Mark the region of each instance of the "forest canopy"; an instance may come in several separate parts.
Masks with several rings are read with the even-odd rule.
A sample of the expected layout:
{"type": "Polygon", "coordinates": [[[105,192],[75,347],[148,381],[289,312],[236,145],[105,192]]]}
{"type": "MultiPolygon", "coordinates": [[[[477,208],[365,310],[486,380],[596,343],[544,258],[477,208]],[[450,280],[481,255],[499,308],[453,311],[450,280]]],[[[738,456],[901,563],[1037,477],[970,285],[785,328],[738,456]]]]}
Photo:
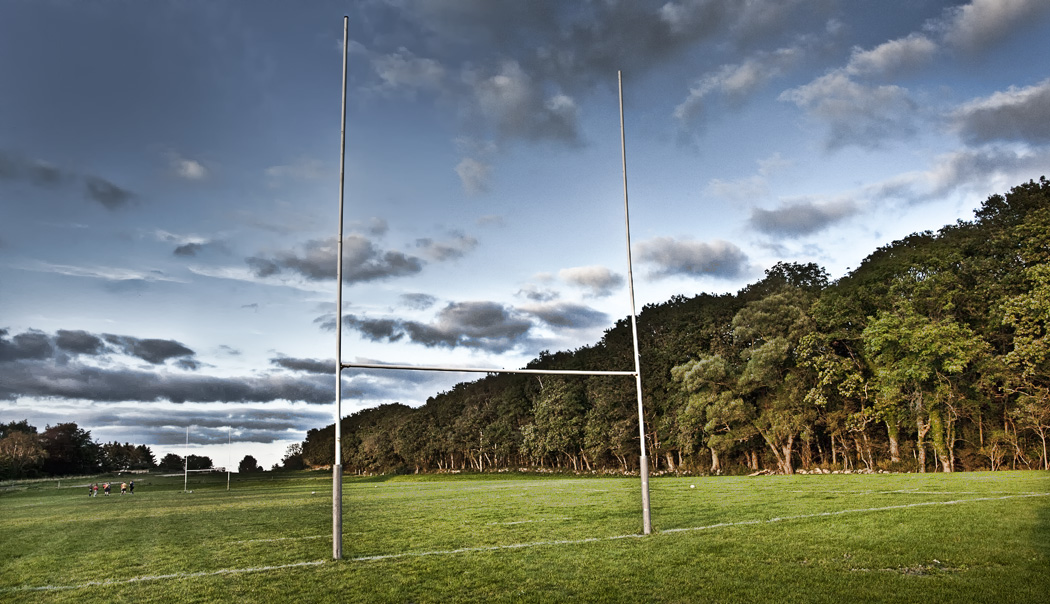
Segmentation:
{"type": "MultiPolygon", "coordinates": [[[[914,234],[873,251],[856,269],[834,282],[815,264],[779,263],[737,294],[682,296],[644,307],[638,318],[647,449],[654,471],[731,472],[770,471],[789,474],[801,469],[941,471],[1012,468],[1048,468],[1047,438],[1050,433],[1050,262],[1050,184],[1044,176],[984,200],[972,220],[914,234]]],[[[417,408],[395,403],[364,410],[342,419],[344,467],[356,473],[551,468],[572,471],[630,472],[638,468],[639,449],[634,378],[491,374],[434,396],[417,408]]],[[[528,368],[622,370],[633,367],[630,318],[623,318],[594,344],[571,351],[541,353],[528,368]]],[[[334,425],[308,431],[301,455],[307,466],[327,466],[333,462],[334,425]]]]}

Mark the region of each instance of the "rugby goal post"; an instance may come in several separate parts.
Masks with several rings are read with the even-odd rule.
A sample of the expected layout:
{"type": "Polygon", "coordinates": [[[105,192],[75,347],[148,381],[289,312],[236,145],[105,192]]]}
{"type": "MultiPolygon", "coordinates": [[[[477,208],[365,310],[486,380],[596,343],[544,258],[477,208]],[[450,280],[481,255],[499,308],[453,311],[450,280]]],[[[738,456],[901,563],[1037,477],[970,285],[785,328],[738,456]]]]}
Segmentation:
{"type": "Polygon", "coordinates": [[[648,461],[646,451],[643,400],[631,247],[623,100],[622,72],[617,72],[618,85],[621,155],[629,301],[633,349],[634,369],[621,371],[551,370],[527,369],[506,369],[400,365],[376,363],[343,363],[342,358],[343,230],[344,218],[346,123],[348,34],[348,16],[344,16],[341,125],[340,146],[338,235],[337,242],[336,348],[335,389],[333,482],[332,557],[337,560],[342,558],[342,541],[341,376],[342,370],[347,368],[389,370],[403,370],[470,373],[501,373],[590,376],[634,376],[636,385],[640,444],[640,468],[643,524],[643,535],[649,535],[652,529],[650,506],[648,461]]]}

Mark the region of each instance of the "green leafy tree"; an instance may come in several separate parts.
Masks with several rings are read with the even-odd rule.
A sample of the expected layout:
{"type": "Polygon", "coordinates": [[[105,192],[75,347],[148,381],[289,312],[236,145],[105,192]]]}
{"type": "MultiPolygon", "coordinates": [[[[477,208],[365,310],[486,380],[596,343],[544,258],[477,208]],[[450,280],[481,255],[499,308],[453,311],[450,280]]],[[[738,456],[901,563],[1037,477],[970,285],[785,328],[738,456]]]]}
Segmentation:
{"type": "Polygon", "coordinates": [[[159,462],[158,467],[163,470],[172,471],[182,471],[184,468],[184,462],[182,457],[173,453],[167,453],[159,462]]]}
{"type": "Polygon", "coordinates": [[[92,440],[90,432],[79,428],[75,422],[47,426],[39,440],[48,454],[43,463],[45,473],[52,475],[71,475],[95,473],[101,466],[101,453],[99,445],[92,440]]]}
{"type": "Polygon", "coordinates": [[[251,455],[245,455],[239,463],[238,468],[238,473],[253,473],[262,471],[264,469],[258,465],[258,461],[251,455]]]}
{"type": "Polygon", "coordinates": [[[953,452],[952,423],[956,417],[955,407],[963,395],[959,379],[988,352],[988,345],[968,327],[950,319],[935,320],[918,313],[910,306],[905,305],[895,312],[882,312],[865,330],[865,340],[875,373],[876,386],[885,400],[906,402],[916,418],[919,437],[920,472],[925,470],[925,450],[921,441],[928,431],[944,472],[953,471],[953,452]]]}

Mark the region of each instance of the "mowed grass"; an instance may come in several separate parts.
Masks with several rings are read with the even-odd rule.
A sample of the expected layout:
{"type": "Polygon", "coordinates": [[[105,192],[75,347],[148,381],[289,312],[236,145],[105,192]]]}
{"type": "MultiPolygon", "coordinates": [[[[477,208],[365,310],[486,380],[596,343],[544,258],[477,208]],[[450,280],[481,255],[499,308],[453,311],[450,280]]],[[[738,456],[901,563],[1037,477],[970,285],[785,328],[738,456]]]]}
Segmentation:
{"type": "Polygon", "coordinates": [[[0,601],[23,602],[563,602],[1050,602],[1050,474],[1043,471],[956,474],[733,477],[661,477],[651,480],[653,534],[642,538],[640,485],[637,478],[576,478],[524,475],[409,476],[345,480],[343,560],[331,561],[331,478],[327,473],[306,473],[238,479],[227,492],[225,476],[193,476],[186,494],[180,477],[136,479],[136,494],[88,497],[78,481],[32,483],[24,487],[0,489],[0,601]]]}

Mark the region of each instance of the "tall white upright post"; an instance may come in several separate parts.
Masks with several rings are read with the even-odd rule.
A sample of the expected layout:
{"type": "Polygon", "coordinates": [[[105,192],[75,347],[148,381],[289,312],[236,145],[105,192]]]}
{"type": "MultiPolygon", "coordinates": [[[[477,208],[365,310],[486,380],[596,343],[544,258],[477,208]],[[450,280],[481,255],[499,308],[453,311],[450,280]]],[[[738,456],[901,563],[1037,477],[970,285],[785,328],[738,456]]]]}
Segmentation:
{"type": "Polygon", "coordinates": [[[634,367],[636,386],[639,425],[640,445],[640,467],[643,515],[643,531],[646,536],[651,533],[651,523],[648,462],[646,448],[642,387],[636,311],[633,278],[628,201],[627,175],[623,103],[622,73],[618,70],[618,79],[623,180],[623,189],[628,268],[628,278],[634,360],[634,367]]]}
{"type": "Polygon", "coordinates": [[[348,16],[344,16],[343,55],[341,135],[340,150],[338,238],[337,245],[337,304],[336,341],[335,392],[335,417],[334,427],[335,433],[333,473],[333,500],[332,505],[333,513],[332,526],[333,530],[332,547],[333,560],[342,558],[342,475],[341,452],[341,380],[342,362],[341,339],[342,330],[343,250],[343,225],[345,146],[348,26],[348,16]]]}
{"type": "Polygon", "coordinates": [[[189,446],[189,425],[186,428],[186,454],[184,458],[184,494],[188,489],[188,468],[189,446]]]}
{"type": "Polygon", "coordinates": [[[230,483],[232,460],[232,426],[228,426],[228,447],[227,482],[227,490],[230,491],[230,483]]]}

